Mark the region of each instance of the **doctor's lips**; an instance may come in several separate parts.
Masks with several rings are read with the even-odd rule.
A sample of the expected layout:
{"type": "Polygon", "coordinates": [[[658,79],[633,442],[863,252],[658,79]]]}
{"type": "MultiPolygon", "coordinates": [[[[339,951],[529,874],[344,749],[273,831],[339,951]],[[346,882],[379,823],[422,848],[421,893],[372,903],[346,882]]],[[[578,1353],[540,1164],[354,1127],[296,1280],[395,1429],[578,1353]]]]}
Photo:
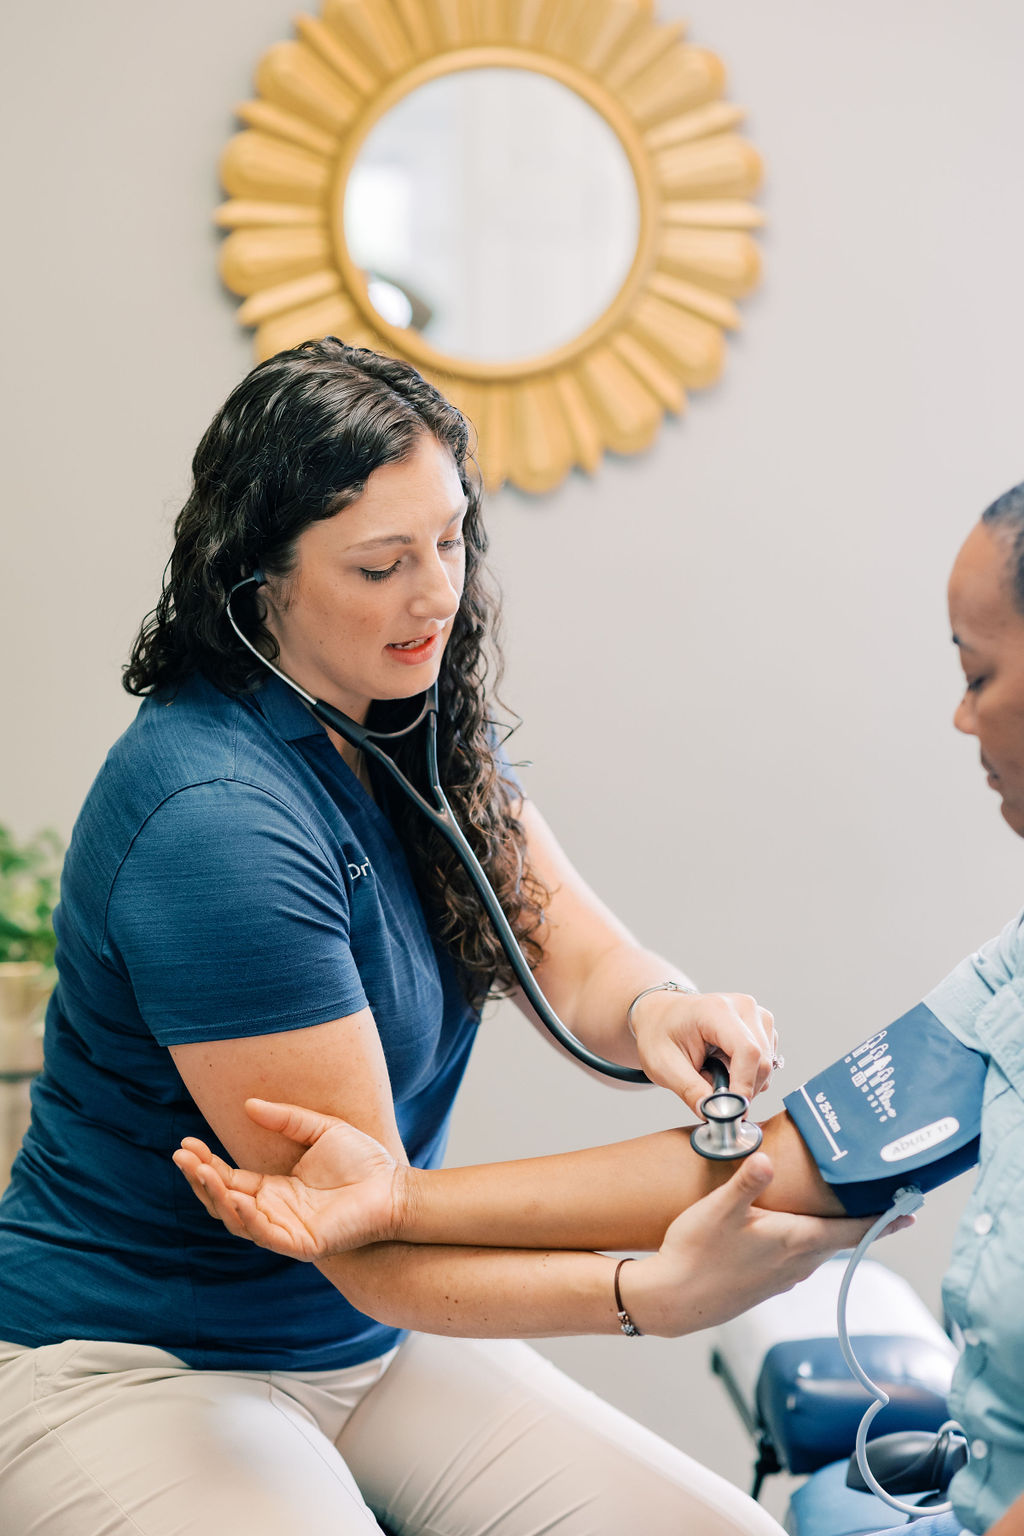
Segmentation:
{"type": "Polygon", "coordinates": [[[430,635],[415,637],[411,641],[390,643],[386,648],[398,660],[411,664],[421,663],[432,658],[440,646],[442,631],[430,635]]]}
{"type": "Polygon", "coordinates": [[[983,756],[981,756],[980,761],[982,766],[986,773],[989,784],[994,787],[998,780],[999,776],[983,756]]]}

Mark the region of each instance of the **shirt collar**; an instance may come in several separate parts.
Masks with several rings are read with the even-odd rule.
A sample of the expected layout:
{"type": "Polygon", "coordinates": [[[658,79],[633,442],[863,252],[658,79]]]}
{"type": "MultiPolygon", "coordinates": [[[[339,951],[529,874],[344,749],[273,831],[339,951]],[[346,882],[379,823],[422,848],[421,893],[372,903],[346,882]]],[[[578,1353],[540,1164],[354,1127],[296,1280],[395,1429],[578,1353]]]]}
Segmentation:
{"type": "Polygon", "coordinates": [[[287,742],[324,735],[324,728],[298,694],[272,673],[253,696],[255,704],[278,735],[287,742]]]}

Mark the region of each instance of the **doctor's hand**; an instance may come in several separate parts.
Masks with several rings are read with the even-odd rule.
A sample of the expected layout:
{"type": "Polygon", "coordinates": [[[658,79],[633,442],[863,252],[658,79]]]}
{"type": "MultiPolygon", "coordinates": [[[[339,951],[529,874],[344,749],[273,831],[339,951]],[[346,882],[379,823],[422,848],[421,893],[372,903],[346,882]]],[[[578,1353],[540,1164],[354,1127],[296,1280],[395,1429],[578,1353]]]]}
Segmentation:
{"type": "Polygon", "coordinates": [[[262,1174],[229,1166],[198,1138],[186,1138],[172,1158],[209,1214],[221,1221],[230,1232],[290,1258],[310,1261],[392,1237],[399,1223],[405,1197],[404,1168],[380,1143],[345,1121],[296,1106],[248,1098],[244,1107],[252,1121],[308,1148],[289,1174],[262,1174]]]}
{"type": "MultiPolygon", "coordinates": [[[[752,1204],[770,1185],[773,1175],[771,1160],[761,1151],[743,1160],[727,1182],[689,1207],[669,1226],[658,1254],[624,1266],[620,1278],[624,1306],[640,1331],[665,1336],[677,1336],[724,1322],[773,1295],[787,1291],[841,1249],[855,1247],[875,1218],[817,1217],[759,1209],[752,1204]]],[[[895,1220],[886,1231],[892,1232],[913,1224],[912,1216],[895,1220]]]]}
{"type": "Polygon", "coordinates": [[[709,1093],[709,1083],[700,1070],[708,1054],[718,1054],[728,1064],[731,1089],[752,1099],[768,1085],[778,1053],[778,1038],[772,1014],[748,995],[715,993],[693,995],[656,989],[641,997],[633,1008],[632,1021],[640,1063],[651,1081],[676,1093],[696,1113],[699,1102],[709,1093]]]}

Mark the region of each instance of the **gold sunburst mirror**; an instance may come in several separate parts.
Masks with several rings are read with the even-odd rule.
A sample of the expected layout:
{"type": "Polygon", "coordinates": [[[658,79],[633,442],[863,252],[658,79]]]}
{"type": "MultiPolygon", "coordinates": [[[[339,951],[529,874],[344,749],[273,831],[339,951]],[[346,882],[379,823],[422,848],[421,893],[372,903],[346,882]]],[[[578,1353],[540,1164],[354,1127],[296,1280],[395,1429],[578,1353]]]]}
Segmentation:
{"type": "Polygon", "coordinates": [[[257,98],[237,109],[246,128],[228,143],[221,164],[228,200],[215,217],[230,232],[221,247],[221,274],[228,288],[244,298],[237,320],[254,328],[257,359],[325,333],[409,360],[461,407],[477,428],[479,463],[489,488],[508,481],[529,492],[550,490],[575,465],[592,472],[606,449],[629,455],[649,446],[665,412],[682,412],[687,390],[711,385],[724,363],[724,334],[740,324],[736,301],[758,282],[757,210],[749,201],[761,178],[759,155],[735,130],[743,112],[723,99],[724,69],[716,56],[685,41],[681,24],[659,25],[644,0],[324,0],[321,15],[297,18],[297,37],[272,46],[258,63],[257,98]]]}

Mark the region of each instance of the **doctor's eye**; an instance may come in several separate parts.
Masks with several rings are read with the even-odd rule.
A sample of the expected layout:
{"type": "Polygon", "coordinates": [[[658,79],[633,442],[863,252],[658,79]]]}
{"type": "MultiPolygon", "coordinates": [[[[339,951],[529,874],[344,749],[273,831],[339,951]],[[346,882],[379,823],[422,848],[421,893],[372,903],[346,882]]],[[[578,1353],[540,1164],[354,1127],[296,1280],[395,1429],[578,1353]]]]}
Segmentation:
{"type": "Polygon", "coordinates": [[[965,692],[969,694],[979,692],[987,680],[983,675],[979,677],[971,678],[966,679],[965,692]]]}

